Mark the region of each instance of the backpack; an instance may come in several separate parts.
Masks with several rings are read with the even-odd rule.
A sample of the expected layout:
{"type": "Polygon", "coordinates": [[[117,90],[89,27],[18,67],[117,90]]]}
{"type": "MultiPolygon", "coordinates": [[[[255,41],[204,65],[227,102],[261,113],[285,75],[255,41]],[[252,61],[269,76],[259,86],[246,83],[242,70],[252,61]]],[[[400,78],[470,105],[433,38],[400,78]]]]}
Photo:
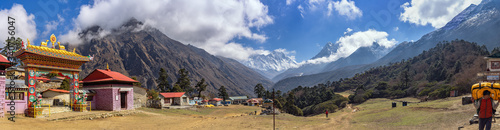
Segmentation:
{"type": "MultiPolygon", "coordinates": [[[[492,106],[492,116],[495,116],[493,115],[497,112],[496,111],[493,107],[494,103],[494,101],[491,97],[490,99],[492,106]]],[[[480,111],[481,107],[480,109],[482,101],[479,100],[483,100],[482,99],[478,99],[478,100],[475,101],[479,101],[479,107],[480,106],[477,110],[477,115],[479,116],[480,111]]]]}

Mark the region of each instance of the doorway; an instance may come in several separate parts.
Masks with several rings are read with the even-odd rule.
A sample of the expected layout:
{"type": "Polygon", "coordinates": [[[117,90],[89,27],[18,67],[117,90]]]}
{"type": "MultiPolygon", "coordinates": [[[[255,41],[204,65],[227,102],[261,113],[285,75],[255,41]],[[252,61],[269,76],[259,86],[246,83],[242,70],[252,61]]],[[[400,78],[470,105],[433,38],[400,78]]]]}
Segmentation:
{"type": "Polygon", "coordinates": [[[122,92],[120,93],[121,103],[121,108],[125,108],[126,110],[127,102],[127,92],[122,92]]]}

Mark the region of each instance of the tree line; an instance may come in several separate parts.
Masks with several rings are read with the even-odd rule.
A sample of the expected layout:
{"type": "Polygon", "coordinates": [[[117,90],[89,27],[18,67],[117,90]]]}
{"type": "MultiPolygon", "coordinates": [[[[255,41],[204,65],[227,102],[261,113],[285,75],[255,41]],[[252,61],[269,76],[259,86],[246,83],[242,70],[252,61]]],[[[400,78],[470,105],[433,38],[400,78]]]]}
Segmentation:
{"type": "MultiPolygon", "coordinates": [[[[194,85],[196,86],[191,86],[191,80],[189,76],[189,72],[185,69],[184,68],[180,69],[177,73],[177,81],[175,82],[173,86],[172,86],[168,80],[168,75],[165,69],[161,68],[159,72],[159,76],[156,80],[156,81],[158,85],[154,88],[149,90],[147,95],[155,98],[153,99],[157,99],[159,93],[168,92],[185,92],[191,95],[195,95],[200,98],[205,98],[205,96],[201,94],[204,90],[205,92],[208,86],[205,79],[203,78],[194,85]]],[[[219,91],[218,96],[222,98],[223,98],[224,101],[229,98],[228,94],[225,87],[221,86],[218,90],[219,91]]]]}

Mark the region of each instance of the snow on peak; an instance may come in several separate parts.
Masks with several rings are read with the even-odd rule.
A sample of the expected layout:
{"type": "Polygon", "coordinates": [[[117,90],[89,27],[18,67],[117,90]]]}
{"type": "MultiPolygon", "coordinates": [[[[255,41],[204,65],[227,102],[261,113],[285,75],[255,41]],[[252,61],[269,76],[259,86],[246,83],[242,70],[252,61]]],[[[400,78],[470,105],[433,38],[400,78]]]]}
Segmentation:
{"type": "Polygon", "coordinates": [[[251,68],[264,71],[282,71],[286,70],[290,68],[294,68],[298,67],[298,65],[296,61],[294,56],[290,56],[287,54],[294,53],[293,51],[289,52],[284,49],[277,49],[272,52],[268,54],[255,55],[251,56],[250,56],[248,60],[243,62],[243,64],[251,68]]]}

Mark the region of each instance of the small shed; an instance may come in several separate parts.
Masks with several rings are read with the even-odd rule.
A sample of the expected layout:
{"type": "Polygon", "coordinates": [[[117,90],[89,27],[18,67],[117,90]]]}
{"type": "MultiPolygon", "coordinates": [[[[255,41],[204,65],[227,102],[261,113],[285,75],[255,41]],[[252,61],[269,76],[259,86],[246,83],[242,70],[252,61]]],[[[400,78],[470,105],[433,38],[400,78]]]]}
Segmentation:
{"type": "Polygon", "coordinates": [[[45,98],[42,100],[42,104],[50,104],[54,106],[63,105],[64,105],[64,102],[68,102],[70,101],[69,96],[70,98],[69,91],[65,90],[57,89],[49,89],[42,92],[42,98],[45,98]]]}
{"type": "Polygon", "coordinates": [[[168,92],[166,93],[160,93],[160,97],[162,104],[162,106],[166,106],[177,105],[182,106],[189,105],[189,99],[185,92],[168,92]]]}
{"type": "Polygon", "coordinates": [[[209,99],[209,104],[211,104],[215,106],[217,106],[221,105],[221,103],[223,99],[219,98],[214,98],[210,100],[209,99]]]}
{"type": "Polygon", "coordinates": [[[240,104],[245,103],[248,99],[248,97],[246,96],[233,96],[228,98],[231,100],[232,104],[240,104]]]}

